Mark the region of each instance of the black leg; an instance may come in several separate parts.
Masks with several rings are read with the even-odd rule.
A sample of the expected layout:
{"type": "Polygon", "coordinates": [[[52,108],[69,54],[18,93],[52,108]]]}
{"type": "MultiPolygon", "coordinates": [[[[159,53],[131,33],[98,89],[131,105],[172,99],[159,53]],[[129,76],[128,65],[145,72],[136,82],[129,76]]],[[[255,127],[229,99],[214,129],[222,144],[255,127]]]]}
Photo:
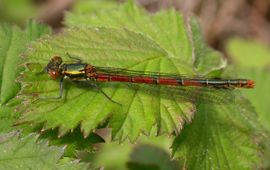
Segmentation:
{"type": "Polygon", "coordinates": [[[121,106],[123,105],[111,99],[96,83],[93,83],[89,81],[74,81],[72,82],[83,84],[85,85],[94,87],[100,92],[110,101],[121,106]]]}
{"type": "Polygon", "coordinates": [[[117,104],[121,106],[121,104],[113,100],[100,88],[97,84],[93,84],[93,86],[103,94],[106,98],[112,102],[117,104]]]}
{"type": "Polygon", "coordinates": [[[39,99],[61,99],[63,94],[63,83],[64,77],[60,79],[59,84],[59,96],[47,97],[39,97],[39,99]]]}
{"type": "Polygon", "coordinates": [[[72,56],[67,52],[66,54],[70,59],[78,61],[76,62],[78,63],[82,63],[82,60],[78,58],[72,56]]]}

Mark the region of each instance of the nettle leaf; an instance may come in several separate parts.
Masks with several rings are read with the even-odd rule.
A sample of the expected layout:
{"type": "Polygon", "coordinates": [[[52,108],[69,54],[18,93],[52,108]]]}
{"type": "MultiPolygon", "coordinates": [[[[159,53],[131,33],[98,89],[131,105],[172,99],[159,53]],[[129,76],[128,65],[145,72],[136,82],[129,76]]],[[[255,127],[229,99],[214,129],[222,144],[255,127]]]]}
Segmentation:
{"type": "Polygon", "coordinates": [[[219,53],[207,47],[202,39],[201,31],[198,24],[194,18],[184,18],[179,12],[172,10],[159,12],[153,15],[148,15],[143,9],[138,7],[131,0],[123,5],[110,10],[101,10],[101,12],[93,14],[90,9],[88,13],[84,10],[83,14],[76,11],[73,13],[67,13],[65,21],[66,25],[70,26],[89,27],[99,27],[101,26],[115,28],[127,28],[132,31],[146,34],[150,37],[165,50],[170,55],[172,55],[188,64],[193,65],[199,72],[199,74],[205,74],[215,70],[220,69],[226,66],[225,60],[221,58],[219,53]]]}
{"type": "MultiPolygon", "coordinates": [[[[181,88],[174,92],[167,87],[162,87],[154,86],[154,88],[143,85],[134,85],[119,83],[102,83],[98,84],[104,91],[108,95],[114,100],[122,104],[122,107],[110,101],[101,93],[92,87],[77,86],[69,81],[65,81],[64,85],[65,91],[63,100],[37,100],[32,103],[31,96],[26,104],[25,112],[20,121],[33,121],[37,123],[45,122],[45,129],[55,128],[59,126],[59,132],[61,136],[68,131],[73,129],[81,122],[81,129],[86,136],[101,124],[109,120],[109,125],[112,129],[113,136],[122,139],[128,137],[134,141],[141,132],[149,133],[154,125],[158,127],[158,133],[170,133],[175,130],[179,132],[184,123],[190,121],[193,115],[194,109],[194,105],[189,98],[192,96],[185,97],[178,94],[191,92],[181,88]]],[[[96,66],[111,66],[136,70],[182,73],[186,73],[193,74],[192,67],[169,55],[153,41],[143,35],[124,29],[98,28],[66,29],[62,34],[56,37],[50,37],[32,45],[32,50],[28,53],[27,68],[21,79],[23,87],[22,95],[26,97],[29,95],[34,97],[55,96],[59,95],[59,82],[50,79],[47,74],[40,75],[40,71],[45,67],[51,56],[56,55],[62,56],[64,61],[72,60],[65,54],[68,53],[96,66]]]]}
{"type": "Polygon", "coordinates": [[[78,150],[82,150],[90,152],[92,152],[95,150],[93,145],[96,144],[104,143],[104,139],[103,139],[99,136],[98,135],[93,133],[91,134],[86,138],[82,135],[79,128],[77,128],[72,132],[70,132],[59,138],[57,130],[52,130],[46,131],[41,133],[40,138],[43,139],[49,139],[51,145],[62,146],[66,146],[64,156],[69,157],[73,157],[78,154],[77,153],[78,150]]]}
{"type": "Polygon", "coordinates": [[[64,147],[48,146],[48,141],[37,141],[38,136],[33,134],[27,136],[19,139],[19,132],[12,132],[7,134],[0,134],[0,152],[1,150],[0,159],[0,164],[1,168],[6,169],[87,169],[88,164],[76,163],[75,161],[71,162],[67,162],[64,164],[59,164],[58,162],[62,156],[64,151],[64,147]]]}
{"type": "Polygon", "coordinates": [[[185,166],[184,169],[251,169],[255,167],[262,166],[262,157],[259,155],[263,155],[263,146],[269,142],[269,137],[267,133],[260,124],[257,119],[257,116],[255,111],[247,100],[239,94],[235,103],[217,106],[217,105],[200,104],[197,111],[192,124],[185,126],[181,134],[176,138],[172,147],[174,155],[180,159],[185,166]]]}
{"type": "Polygon", "coordinates": [[[20,88],[19,84],[14,82],[22,70],[23,69],[19,65],[21,61],[21,54],[26,48],[27,44],[45,34],[49,33],[50,29],[46,26],[41,25],[34,22],[30,21],[27,25],[25,30],[23,31],[17,27],[6,24],[0,24],[0,104],[4,104],[6,103],[17,94],[20,88]]]}

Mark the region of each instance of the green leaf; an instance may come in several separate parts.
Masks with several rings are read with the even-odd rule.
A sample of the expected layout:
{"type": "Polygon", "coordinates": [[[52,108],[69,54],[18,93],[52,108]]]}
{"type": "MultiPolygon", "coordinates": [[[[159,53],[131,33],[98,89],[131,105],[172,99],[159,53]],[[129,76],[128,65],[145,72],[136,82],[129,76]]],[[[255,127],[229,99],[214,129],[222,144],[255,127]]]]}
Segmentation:
{"type": "Polygon", "coordinates": [[[181,134],[176,139],[172,147],[175,156],[178,157],[185,166],[184,169],[253,169],[253,167],[259,167],[262,161],[261,155],[263,154],[263,150],[261,147],[269,142],[269,136],[263,129],[258,121],[254,110],[245,98],[241,97],[239,92],[239,96],[236,100],[236,104],[233,103],[229,105],[221,106],[202,104],[199,105],[198,110],[192,124],[185,126],[181,134]]]}
{"type": "Polygon", "coordinates": [[[220,69],[226,66],[224,59],[222,59],[218,53],[206,46],[202,39],[201,32],[195,18],[184,18],[180,13],[173,10],[159,12],[153,15],[147,15],[145,11],[137,6],[131,1],[117,8],[110,10],[101,10],[101,12],[94,14],[90,11],[87,14],[85,10],[83,14],[77,12],[73,13],[68,13],[65,20],[66,25],[70,26],[89,27],[99,27],[126,28],[135,32],[145,33],[164,49],[170,55],[172,55],[186,63],[191,65],[194,64],[195,68],[199,70],[198,74],[205,74],[215,70],[220,69]]]}
{"type": "Polygon", "coordinates": [[[189,122],[193,115],[194,105],[190,100],[178,94],[188,92],[181,88],[175,92],[166,87],[156,87],[152,88],[145,85],[134,85],[119,83],[104,83],[100,84],[105,93],[110,96],[113,100],[121,103],[121,106],[109,101],[103,94],[98,92],[95,88],[77,86],[69,81],[64,81],[64,99],[56,101],[44,100],[38,100],[34,102],[25,95],[42,96],[57,96],[59,93],[59,82],[52,80],[45,74],[38,76],[38,74],[45,67],[51,56],[56,55],[62,56],[64,61],[70,61],[69,57],[65,55],[67,52],[82,59],[86,62],[98,66],[111,66],[130,69],[146,71],[175,72],[184,74],[188,73],[192,74],[192,67],[180,61],[173,56],[170,56],[152,40],[145,36],[125,29],[97,28],[67,29],[60,35],[56,37],[47,39],[33,44],[32,49],[28,54],[27,64],[28,68],[22,77],[23,88],[22,93],[28,100],[26,108],[22,108],[25,112],[20,121],[32,121],[36,123],[46,122],[44,129],[59,127],[60,136],[81,123],[81,129],[86,136],[99,125],[105,122],[109,119],[109,126],[112,127],[113,136],[123,140],[128,137],[134,141],[141,132],[149,133],[153,126],[157,126],[158,132],[163,133],[170,133],[175,130],[178,132],[185,122],[189,122]]]}
{"type": "Polygon", "coordinates": [[[62,169],[86,169],[88,164],[80,164],[73,162],[67,162],[64,164],[59,164],[57,163],[60,159],[64,151],[64,148],[57,147],[53,146],[48,146],[48,141],[37,141],[38,136],[33,134],[27,136],[20,139],[18,132],[13,132],[6,134],[0,134],[0,149],[1,153],[0,156],[0,167],[4,169],[62,169]]]}
{"type": "Polygon", "coordinates": [[[75,130],[71,132],[66,134],[62,137],[59,137],[58,135],[58,131],[56,130],[51,130],[43,132],[41,134],[40,138],[43,139],[49,139],[51,145],[62,146],[66,146],[64,156],[69,157],[74,157],[76,154],[78,150],[82,150],[90,152],[94,150],[94,149],[93,145],[96,144],[100,143],[104,143],[104,140],[99,136],[93,133],[94,134],[91,134],[86,138],[82,135],[79,128],[76,128],[75,130]]]}
{"type": "Polygon", "coordinates": [[[251,91],[244,91],[243,94],[251,101],[252,105],[256,108],[256,112],[258,113],[259,119],[265,126],[267,128],[270,130],[270,123],[269,125],[270,119],[269,115],[270,107],[269,103],[270,99],[270,95],[269,97],[268,93],[270,90],[269,84],[270,82],[270,70],[264,69],[266,68],[256,69],[246,69],[242,68],[244,69],[239,69],[239,76],[250,78],[256,82],[256,84],[255,88],[251,91]]]}
{"type": "Polygon", "coordinates": [[[230,56],[232,56],[234,63],[234,67],[233,69],[237,70],[238,75],[242,77],[248,78],[254,80],[256,83],[256,87],[251,91],[244,91],[243,93],[251,102],[255,107],[259,115],[259,118],[264,125],[270,130],[270,116],[269,118],[270,104],[269,106],[270,97],[268,93],[270,90],[270,75],[269,77],[270,72],[269,68],[270,64],[270,52],[269,48],[262,44],[258,42],[238,39],[233,39],[228,42],[227,47],[227,51],[230,56]]]}
{"type": "Polygon", "coordinates": [[[226,60],[220,57],[222,55],[219,52],[214,50],[207,46],[207,45],[203,39],[201,29],[198,22],[197,21],[194,17],[190,17],[192,18],[189,18],[189,26],[191,30],[190,38],[191,36],[192,38],[193,52],[193,54],[195,58],[194,63],[193,63],[198,72],[202,74],[204,73],[205,74],[213,72],[218,71],[226,66],[226,60]]]}
{"type": "Polygon", "coordinates": [[[31,41],[36,39],[49,32],[49,28],[31,21],[27,25],[25,31],[20,30],[17,26],[11,26],[7,24],[0,24],[0,104],[4,104],[8,102],[12,98],[16,95],[20,88],[19,84],[14,82],[22,70],[22,66],[19,66],[22,60],[20,55],[25,51],[26,47],[31,41]]]}
{"type": "Polygon", "coordinates": [[[237,38],[235,38],[230,40],[227,44],[226,48],[230,55],[233,59],[234,63],[235,64],[239,66],[249,68],[251,67],[260,69],[261,68],[266,67],[270,65],[270,58],[269,56],[270,52],[269,47],[261,43],[255,41],[249,40],[244,40],[237,38]]]}
{"type": "Polygon", "coordinates": [[[0,103],[2,104],[6,103],[9,99],[13,98],[19,90],[19,85],[14,81],[22,70],[20,69],[16,69],[20,61],[20,53],[24,50],[26,42],[25,36],[21,30],[17,27],[12,27],[9,25],[5,25],[1,24],[0,27],[0,61],[0,84],[1,88],[0,93],[0,103]]]}
{"type": "Polygon", "coordinates": [[[158,147],[149,145],[140,145],[136,147],[135,147],[133,151],[130,155],[131,159],[127,164],[128,168],[132,170],[143,169],[147,170],[149,169],[158,170],[156,169],[163,170],[179,170],[180,168],[179,164],[176,160],[171,160],[169,153],[158,147]]]}

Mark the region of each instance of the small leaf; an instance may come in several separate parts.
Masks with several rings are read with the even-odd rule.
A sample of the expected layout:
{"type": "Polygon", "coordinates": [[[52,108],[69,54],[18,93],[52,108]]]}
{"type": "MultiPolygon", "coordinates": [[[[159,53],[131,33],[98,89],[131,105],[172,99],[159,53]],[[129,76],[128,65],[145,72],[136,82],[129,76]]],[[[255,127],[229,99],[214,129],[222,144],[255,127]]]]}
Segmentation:
{"type": "Polygon", "coordinates": [[[191,32],[189,36],[191,37],[192,41],[193,48],[194,62],[194,66],[200,74],[207,74],[211,72],[219,70],[226,67],[226,60],[220,57],[221,53],[212,49],[206,45],[204,40],[203,39],[201,29],[195,17],[191,17],[188,21],[189,27],[191,32]]]}
{"type": "Polygon", "coordinates": [[[64,156],[69,157],[73,157],[75,156],[77,151],[80,150],[89,151],[93,151],[93,144],[104,143],[104,140],[99,136],[95,134],[91,134],[86,138],[81,134],[80,129],[77,128],[75,129],[61,137],[58,136],[58,134],[57,130],[51,130],[43,132],[42,133],[40,137],[42,139],[49,139],[51,145],[62,146],[66,146],[64,156]]]}
{"type": "Polygon", "coordinates": [[[0,134],[0,152],[1,150],[0,159],[0,167],[4,169],[86,169],[88,165],[84,164],[80,164],[72,162],[67,162],[64,164],[59,164],[57,163],[61,157],[64,151],[64,148],[57,147],[53,146],[48,147],[48,142],[44,141],[37,141],[38,136],[31,134],[25,137],[21,138],[17,137],[19,136],[17,132],[13,132],[6,134],[0,134]]]}

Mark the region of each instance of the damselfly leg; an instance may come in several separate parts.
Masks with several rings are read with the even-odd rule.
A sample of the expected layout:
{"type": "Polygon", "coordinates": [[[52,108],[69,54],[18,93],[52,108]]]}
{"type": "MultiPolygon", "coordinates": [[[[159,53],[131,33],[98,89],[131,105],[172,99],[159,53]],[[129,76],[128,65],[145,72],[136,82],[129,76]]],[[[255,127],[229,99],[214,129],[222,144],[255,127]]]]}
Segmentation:
{"type": "Polygon", "coordinates": [[[122,104],[119,103],[115,101],[102,90],[96,83],[89,81],[72,81],[75,83],[82,84],[96,88],[98,91],[99,92],[100,92],[110,101],[121,106],[122,104]]]}
{"type": "MultiPolygon", "coordinates": [[[[85,85],[93,87],[97,89],[98,91],[99,92],[100,92],[110,101],[121,106],[121,104],[115,101],[102,90],[97,84],[87,81],[73,81],[73,83],[81,84],[85,84],[85,85]]],[[[63,95],[63,82],[64,78],[62,78],[61,80],[60,78],[59,85],[59,96],[45,97],[39,97],[39,99],[47,100],[52,99],[62,99],[63,95]]]]}
{"type": "Polygon", "coordinates": [[[82,60],[76,57],[72,56],[68,53],[65,54],[71,59],[77,61],[76,63],[82,63],[82,60]]]}
{"type": "Polygon", "coordinates": [[[63,82],[64,78],[61,78],[59,82],[59,96],[51,96],[53,97],[48,96],[44,97],[39,97],[39,99],[44,99],[42,100],[46,99],[44,100],[53,99],[61,99],[63,95],[63,82]]]}

